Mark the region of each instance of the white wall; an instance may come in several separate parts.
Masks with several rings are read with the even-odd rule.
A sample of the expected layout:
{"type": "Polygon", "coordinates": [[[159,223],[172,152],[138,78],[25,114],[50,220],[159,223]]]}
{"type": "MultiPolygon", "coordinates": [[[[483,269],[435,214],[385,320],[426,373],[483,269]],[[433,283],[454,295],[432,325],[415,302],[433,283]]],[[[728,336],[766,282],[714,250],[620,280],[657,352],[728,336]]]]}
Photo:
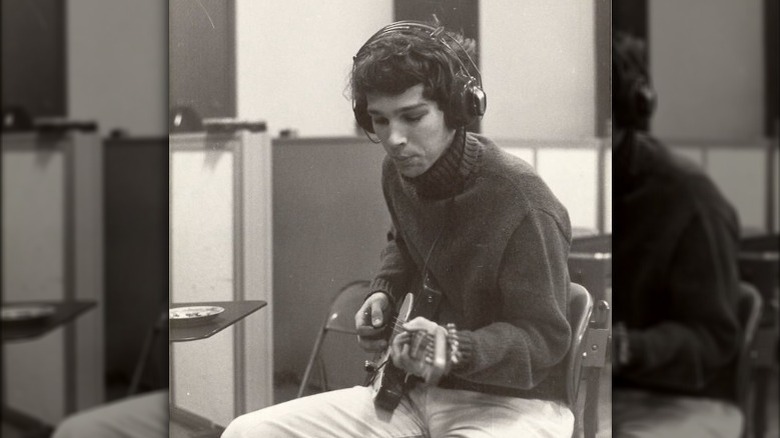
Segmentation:
{"type": "MultiPolygon", "coordinates": [[[[260,2],[249,0],[237,0],[237,89],[239,118],[267,119],[272,136],[286,128],[296,128],[302,137],[352,135],[355,131],[350,101],[344,96],[353,55],[368,37],[393,19],[392,0],[370,1],[355,0],[282,2],[260,2]]],[[[488,110],[483,122],[483,131],[489,135],[519,138],[592,138],[595,134],[595,66],[593,2],[570,0],[564,2],[492,0],[480,3],[480,45],[483,80],[488,96],[488,110]]]]}
{"type": "Polygon", "coordinates": [[[488,135],[514,138],[563,139],[591,138],[595,136],[595,33],[594,2],[575,0],[560,1],[532,0],[519,2],[515,0],[491,0],[480,2],[480,46],[483,83],[488,97],[488,108],[483,120],[483,132],[488,135]]]}
{"type": "Polygon", "coordinates": [[[236,0],[237,84],[237,113],[239,118],[267,120],[270,134],[276,136],[281,129],[296,128],[301,136],[337,136],[352,135],[356,132],[350,101],[345,93],[353,56],[367,38],[381,27],[392,22],[392,0],[369,1],[359,0],[336,0],[324,2],[319,0],[305,0],[293,2],[270,2],[250,0],[236,0]]]}
{"type": "Polygon", "coordinates": [[[761,137],[764,111],[763,16],[763,0],[690,0],[683,2],[648,2],[651,76],[659,97],[658,109],[652,123],[652,131],[662,138],[685,139],[753,139],[761,137]]]}
{"type": "Polygon", "coordinates": [[[69,0],[66,9],[67,96],[69,117],[80,120],[98,120],[101,133],[105,134],[116,128],[123,128],[131,134],[144,136],[167,135],[168,79],[168,2],[156,0],[69,0]]]}

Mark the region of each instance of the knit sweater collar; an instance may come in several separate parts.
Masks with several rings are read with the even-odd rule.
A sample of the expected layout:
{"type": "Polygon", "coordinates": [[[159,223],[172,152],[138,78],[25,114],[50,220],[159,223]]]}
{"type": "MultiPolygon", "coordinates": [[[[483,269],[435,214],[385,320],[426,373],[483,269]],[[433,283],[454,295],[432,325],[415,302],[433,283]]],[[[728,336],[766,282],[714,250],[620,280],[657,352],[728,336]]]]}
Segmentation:
{"type": "Polygon", "coordinates": [[[474,136],[467,134],[462,128],[456,134],[451,145],[446,149],[442,155],[425,173],[413,178],[402,177],[411,185],[421,197],[436,199],[442,199],[456,195],[462,192],[475,170],[481,155],[481,145],[474,136]]]}

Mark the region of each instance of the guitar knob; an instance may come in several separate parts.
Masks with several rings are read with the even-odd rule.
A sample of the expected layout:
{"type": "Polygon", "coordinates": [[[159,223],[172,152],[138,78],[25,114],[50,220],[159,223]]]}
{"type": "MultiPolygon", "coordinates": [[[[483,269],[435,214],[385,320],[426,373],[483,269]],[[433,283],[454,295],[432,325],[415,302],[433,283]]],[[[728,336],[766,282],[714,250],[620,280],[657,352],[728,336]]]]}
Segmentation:
{"type": "Polygon", "coordinates": [[[367,359],[364,363],[364,368],[367,372],[372,373],[376,372],[378,368],[376,363],[368,360],[367,359]]]}

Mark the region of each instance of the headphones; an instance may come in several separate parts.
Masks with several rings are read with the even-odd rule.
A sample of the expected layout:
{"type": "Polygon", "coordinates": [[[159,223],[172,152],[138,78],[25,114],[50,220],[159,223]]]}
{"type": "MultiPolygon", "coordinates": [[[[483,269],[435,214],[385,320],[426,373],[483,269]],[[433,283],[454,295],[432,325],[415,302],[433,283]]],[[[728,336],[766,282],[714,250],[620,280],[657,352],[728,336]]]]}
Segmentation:
{"type": "MultiPolygon", "coordinates": [[[[481,75],[476,64],[458,39],[446,32],[443,26],[435,26],[419,21],[404,20],[396,22],[382,28],[367,40],[352,59],[355,64],[368,51],[371,44],[390,35],[409,35],[421,38],[430,38],[438,42],[443,49],[451,53],[458,61],[460,68],[453,78],[453,94],[449,100],[449,107],[446,112],[457,127],[467,126],[485,114],[487,102],[486,95],[482,88],[481,75]],[[476,73],[476,77],[470,74],[466,64],[451,43],[458,47],[476,73]]],[[[360,127],[369,133],[374,133],[373,123],[370,116],[367,112],[366,103],[353,101],[353,112],[360,127]]]]}
{"type": "Polygon", "coordinates": [[[652,115],[657,105],[657,96],[650,83],[644,56],[644,48],[640,40],[625,34],[615,34],[612,43],[613,101],[613,114],[615,125],[630,128],[640,128],[645,125],[652,115]]]}

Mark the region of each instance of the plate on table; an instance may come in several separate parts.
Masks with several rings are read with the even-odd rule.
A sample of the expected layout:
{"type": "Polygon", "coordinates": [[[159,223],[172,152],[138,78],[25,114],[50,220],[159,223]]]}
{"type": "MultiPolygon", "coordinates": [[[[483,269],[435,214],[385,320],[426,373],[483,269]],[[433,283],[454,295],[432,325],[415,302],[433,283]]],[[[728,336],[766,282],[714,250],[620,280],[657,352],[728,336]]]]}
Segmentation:
{"type": "Polygon", "coordinates": [[[54,314],[56,309],[53,305],[44,304],[38,305],[21,304],[17,305],[4,305],[0,311],[0,317],[3,323],[37,322],[45,319],[54,314]]]}
{"type": "Polygon", "coordinates": [[[212,320],[225,310],[223,307],[215,306],[184,306],[169,309],[169,320],[171,325],[180,326],[185,326],[202,324],[212,320]]]}

